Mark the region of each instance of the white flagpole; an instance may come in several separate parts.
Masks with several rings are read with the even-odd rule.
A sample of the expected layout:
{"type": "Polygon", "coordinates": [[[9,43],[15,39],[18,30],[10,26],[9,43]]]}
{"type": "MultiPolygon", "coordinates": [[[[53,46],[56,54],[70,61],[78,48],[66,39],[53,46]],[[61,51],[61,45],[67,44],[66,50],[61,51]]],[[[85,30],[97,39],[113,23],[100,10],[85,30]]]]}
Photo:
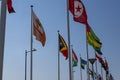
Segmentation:
{"type": "Polygon", "coordinates": [[[66,0],[67,6],[67,24],[68,36],[68,51],[69,63],[69,80],[70,80],[74,79],[71,77],[73,76],[72,73],[72,64],[71,55],[70,48],[71,50],[70,45],[70,33],[69,20],[69,0],[66,0]]]}
{"type": "Polygon", "coordinates": [[[86,28],[86,49],[87,61],[87,80],[90,80],[89,69],[89,57],[88,48],[87,35],[87,26],[86,28]]]}
{"type": "Polygon", "coordinates": [[[82,65],[81,58],[81,54],[80,57],[80,76],[81,80],[82,80],[82,74],[81,63],[82,65]]]}
{"type": "Polygon", "coordinates": [[[4,53],[4,49],[5,35],[5,31],[6,17],[6,6],[7,0],[1,0],[1,6],[0,19],[0,80],[2,80],[3,66],[4,53]]]}
{"type": "Polygon", "coordinates": [[[58,80],[60,80],[60,56],[59,49],[60,51],[59,45],[60,47],[59,41],[60,43],[59,36],[59,29],[58,31],[58,80]]]}
{"type": "Polygon", "coordinates": [[[33,47],[33,19],[32,15],[33,11],[33,5],[31,5],[31,35],[30,48],[30,80],[32,80],[33,76],[32,75],[32,71],[33,69],[32,70],[33,66],[33,55],[32,51],[33,47]]]}

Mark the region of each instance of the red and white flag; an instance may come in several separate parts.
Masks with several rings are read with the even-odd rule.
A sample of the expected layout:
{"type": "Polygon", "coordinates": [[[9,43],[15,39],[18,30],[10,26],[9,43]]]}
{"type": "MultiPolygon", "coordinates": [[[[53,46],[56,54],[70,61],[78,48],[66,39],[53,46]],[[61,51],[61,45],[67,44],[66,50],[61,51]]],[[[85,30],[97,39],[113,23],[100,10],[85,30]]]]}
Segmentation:
{"type": "Polygon", "coordinates": [[[81,0],[69,0],[69,8],[70,12],[74,15],[73,16],[74,21],[84,24],[88,23],[87,22],[87,16],[86,11],[84,5],[81,0]]]}

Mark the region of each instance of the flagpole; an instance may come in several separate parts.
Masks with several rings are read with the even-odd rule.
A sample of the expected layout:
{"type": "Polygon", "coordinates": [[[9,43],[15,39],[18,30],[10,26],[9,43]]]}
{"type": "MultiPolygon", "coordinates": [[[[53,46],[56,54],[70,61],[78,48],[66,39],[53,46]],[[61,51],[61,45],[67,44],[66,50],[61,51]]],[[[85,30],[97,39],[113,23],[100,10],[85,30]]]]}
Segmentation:
{"type": "Polygon", "coordinates": [[[90,80],[89,69],[89,59],[88,48],[87,35],[87,26],[86,28],[86,48],[87,60],[87,77],[88,79],[86,80],[90,80]]]}
{"type": "Polygon", "coordinates": [[[4,48],[5,36],[5,32],[6,18],[6,6],[7,0],[1,0],[1,6],[0,19],[0,80],[2,80],[3,67],[4,53],[4,48]]]}
{"type": "MultiPolygon", "coordinates": [[[[96,62],[95,61],[96,72],[96,76],[98,76],[98,71],[97,68],[98,70],[97,65],[97,60],[96,55],[96,51],[94,50],[96,62]]],[[[97,78],[98,80],[98,77],[97,78]]]]}
{"type": "Polygon", "coordinates": [[[59,29],[58,32],[58,80],[60,80],[60,60],[59,47],[59,41],[60,43],[59,38],[59,29]]]}
{"type": "Polygon", "coordinates": [[[81,54],[80,57],[80,72],[81,80],[82,80],[82,74],[81,63],[81,54]]]}
{"type": "Polygon", "coordinates": [[[72,62],[71,58],[70,47],[70,33],[69,20],[69,0],[66,0],[67,6],[67,28],[68,32],[67,30],[68,34],[68,51],[69,63],[69,80],[70,80],[74,79],[72,77],[72,67],[71,62],[72,62]]]}
{"type": "Polygon", "coordinates": [[[102,64],[101,66],[101,76],[102,80],[103,80],[103,75],[102,64]]]}
{"type": "Polygon", "coordinates": [[[25,80],[27,80],[27,50],[25,50],[25,80]]]}
{"type": "MultiPolygon", "coordinates": [[[[72,70],[72,80],[74,80],[74,73],[73,62],[73,52],[72,55],[72,68],[71,66],[72,70]]],[[[71,51],[72,53],[73,47],[73,45],[71,45],[70,53],[71,51]]]]}
{"type": "Polygon", "coordinates": [[[32,70],[33,66],[33,55],[32,51],[33,47],[33,35],[32,37],[33,33],[33,21],[32,17],[33,19],[32,15],[33,9],[33,5],[31,5],[31,35],[30,48],[30,80],[32,80],[33,77],[32,72],[33,68],[32,70]]]}

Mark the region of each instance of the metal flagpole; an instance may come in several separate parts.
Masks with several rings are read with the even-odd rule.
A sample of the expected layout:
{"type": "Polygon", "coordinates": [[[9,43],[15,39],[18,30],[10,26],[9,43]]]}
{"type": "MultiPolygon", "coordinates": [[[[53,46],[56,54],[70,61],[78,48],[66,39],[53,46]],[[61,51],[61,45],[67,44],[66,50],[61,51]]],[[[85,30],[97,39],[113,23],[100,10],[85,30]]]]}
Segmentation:
{"type": "Polygon", "coordinates": [[[31,35],[30,48],[30,80],[32,80],[32,76],[33,78],[32,73],[32,69],[33,65],[32,67],[33,62],[32,58],[33,60],[32,48],[33,50],[33,43],[32,45],[33,41],[33,18],[32,20],[33,16],[32,18],[33,9],[33,5],[31,5],[31,35]]]}
{"type": "Polygon", "coordinates": [[[58,31],[58,80],[60,80],[60,58],[59,49],[60,51],[59,45],[60,47],[59,41],[60,43],[59,38],[59,29],[58,31]]]}
{"type": "Polygon", "coordinates": [[[70,33],[69,20],[69,0],[66,0],[67,6],[67,24],[68,36],[68,51],[69,63],[69,80],[70,80],[74,79],[72,77],[72,67],[71,63],[72,63],[71,57],[70,46],[70,33]]]}
{"type": "Polygon", "coordinates": [[[101,76],[102,80],[103,80],[103,75],[102,64],[101,65],[101,76]]]}
{"type": "Polygon", "coordinates": [[[94,51],[95,55],[96,63],[95,61],[96,73],[96,77],[98,80],[98,72],[97,63],[96,52],[97,51],[94,51]]]}
{"type": "Polygon", "coordinates": [[[25,80],[27,80],[27,50],[25,50],[25,80]]]}
{"type": "Polygon", "coordinates": [[[80,74],[81,80],[82,80],[82,74],[81,63],[81,54],[80,57],[80,74]]]}
{"type": "Polygon", "coordinates": [[[89,59],[88,48],[87,35],[87,26],[86,28],[86,48],[87,60],[87,80],[90,80],[89,69],[89,59]]]}
{"type": "Polygon", "coordinates": [[[7,0],[1,0],[1,5],[0,18],[0,80],[2,80],[3,66],[4,53],[4,49],[5,35],[5,31],[6,17],[6,6],[7,0]]]}
{"type": "Polygon", "coordinates": [[[94,71],[94,63],[96,60],[96,58],[93,58],[89,59],[89,60],[92,65],[93,76],[93,80],[95,80],[94,71]]]}

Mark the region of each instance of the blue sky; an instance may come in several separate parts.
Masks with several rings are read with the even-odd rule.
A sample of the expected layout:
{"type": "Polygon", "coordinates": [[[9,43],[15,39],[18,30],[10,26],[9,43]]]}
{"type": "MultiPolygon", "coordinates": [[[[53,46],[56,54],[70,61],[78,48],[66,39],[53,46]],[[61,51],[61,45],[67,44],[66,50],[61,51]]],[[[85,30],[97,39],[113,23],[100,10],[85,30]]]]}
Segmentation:
{"type": "MultiPolygon", "coordinates": [[[[31,11],[30,7],[31,3],[34,7],[33,6],[34,11],[40,20],[44,28],[46,34],[46,38],[47,38],[45,47],[42,47],[41,43],[35,40],[34,36],[33,47],[37,49],[33,56],[33,80],[56,80],[57,78],[57,65],[58,43],[58,36],[57,31],[59,30],[61,35],[62,35],[66,42],[67,42],[67,33],[66,4],[66,0],[51,0],[53,1],[47,0],[12,0],[13,2],[13,6],[16,12],[17,13],[9,14],[7,11],[6,23],[5,42],[4,59],[3,80],[24,80],[24,70],[25,50],[30,50],[30,38],[31,16],[31,11]]],[[[105,56],[107,60],[109,65],[110,73],[114,76],[115,80],[119,80],[120,78],[120,71],[119,67],[120,67],[119,59],[120,53],[119,55],[120,46],[119,48],[120,35],[119,37],[120,32],[119,28],[120,24],[120,13],[119,9],[120,5],[119,6],[120,1],[118,0],[115,1],[111,0],[93,0],[95,1],[89,0],[83,0],[83,2],[86,8],[86,10],[88,17],[88,22],[94,31],[95,33],[100,39],[103,45],[102,47],[103,57],[104,58],[105,56]]],[[[85,32],[85,26],[82,24],[73,21],[73,17],[71,13],[70,14],[70,27],[71,43],[73,46],[73,48],[79,59],[79,53],[85,60],[86,58],[86,53],[85,32]]],[[[65,60],[61,53],[60,57],[61,79],[62,80],[68,80],[69,78],[69,67],[68,60],[65,60]]],[[[75,72],[74,73],[74,80],[80,80],[80,67],[78,63],[78,66],[74,68],[75,72]]],[[[30,62],[30,55],[28,52],[28,59],[27,80],[29,80],[30,72],[30,66],[29,68],[30,62]]],[[[89,50],[89,54],[90,58],[94,57],[94,51],[92,47],[88,46],[89,50]]],[[[82,77],[86,80],[86,71],[83,71],[84,76],[82,77]]],[[[98,66],[100,66],[99,62],[98,66]]],[[[100,69],[99,67],[97,68],[100,69]]]]}

